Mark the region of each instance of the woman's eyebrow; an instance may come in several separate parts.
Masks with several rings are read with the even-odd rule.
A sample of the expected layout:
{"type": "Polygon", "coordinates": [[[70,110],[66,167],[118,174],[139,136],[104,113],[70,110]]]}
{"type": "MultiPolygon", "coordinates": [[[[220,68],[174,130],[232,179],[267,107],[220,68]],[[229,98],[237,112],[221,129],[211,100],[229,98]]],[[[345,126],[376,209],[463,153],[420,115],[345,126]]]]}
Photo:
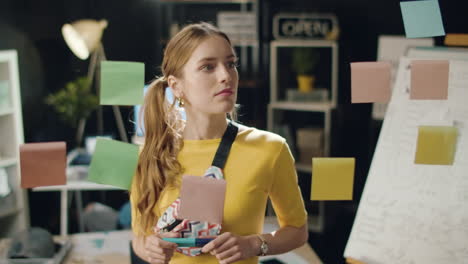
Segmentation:
{"type": "Polygon", "coordinates": [[[198,61],[198,63],[208,61],[213,61],[217,59],[214,57],[206,57],[201,59],[198,61]]]}
{"type": "MultiPolygon", "coordinates": [[[[214,61],[218,58],[214,57],[206,57],[201,59],[197,62],[199,63],[204,62],[214,61]]],[[[226,59],[234,58],[238,58],[233,54],[231,54],[227,56],[226,55],[226,59]]]]}

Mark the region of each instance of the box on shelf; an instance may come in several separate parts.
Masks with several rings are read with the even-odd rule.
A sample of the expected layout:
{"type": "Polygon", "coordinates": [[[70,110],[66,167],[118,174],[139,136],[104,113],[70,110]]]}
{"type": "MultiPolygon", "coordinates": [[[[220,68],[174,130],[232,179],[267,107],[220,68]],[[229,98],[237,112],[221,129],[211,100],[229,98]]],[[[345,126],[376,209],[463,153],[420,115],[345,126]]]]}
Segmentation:
{"type": "Polygon", "coordinates": [[[10,185],[8,181],[8,174],[5,168],[0,168],[0,199],[6,196],[11,192],[10,185]]]}
{"type": "Polygon", "coordinates": [[[313,157],[320,157],[324,155],[323,150],[324,152],[324,141],[323,143],[324,132],[323,128],[301,128],[297,129],[296,136],[296,144],[299,154],[299,163],[310,164],[313,157]]]}
{"type": "Polygon", "coordinates": [[[9,85],[8,81],[0,80],[0,112],[11,107],[9,89],[9,85]]]}
{"type": "Polygon", "coordinates": [[[324,102],[329,100],[329,93],[328,89],[322,88],[316,88],[312,90],[313,91],[307,93],[301,92],[298,89],[294,88],[290,88],[286,90],[286,100],[288,101],[301,102],[324,102]]]}
{"type": "Polygon", "coordinates": [[[312,158],[319,157],[323,157],[324,155],[323,149],[313,148],[299,148],[299,163],[304,164],[311,164],[312,162],[312,158]]]}

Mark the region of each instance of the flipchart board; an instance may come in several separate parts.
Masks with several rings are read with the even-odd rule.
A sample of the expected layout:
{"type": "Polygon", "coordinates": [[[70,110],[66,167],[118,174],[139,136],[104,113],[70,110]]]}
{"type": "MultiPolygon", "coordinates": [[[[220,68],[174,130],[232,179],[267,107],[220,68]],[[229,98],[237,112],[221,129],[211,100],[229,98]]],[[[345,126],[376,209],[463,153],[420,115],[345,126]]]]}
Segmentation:
{"type": "MultiPolygon", "coordinates": [[[[412,59],[401,58],[396,81],[392,96],[383,124],[359,207],[345,251],[343,256],[369,264],[397,263],[401,264],[432,263],[468,263],[468,61],[450,61],[448,100],[409,100],[410,74],[409,66],[412,59]],[[450,125],[458,128],[458,139],[453,166],[414,164],[418,129],[419,125],[450,125]]],[[[438,59],[442,59],[439,53],[438,59]]]]}

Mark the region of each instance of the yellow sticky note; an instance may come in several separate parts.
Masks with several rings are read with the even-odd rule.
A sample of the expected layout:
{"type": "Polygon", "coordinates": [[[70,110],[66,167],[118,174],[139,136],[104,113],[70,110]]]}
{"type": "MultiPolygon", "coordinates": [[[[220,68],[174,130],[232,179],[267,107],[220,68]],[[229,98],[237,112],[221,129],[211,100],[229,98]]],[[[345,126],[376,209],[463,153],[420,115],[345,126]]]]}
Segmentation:
{"type": "Polygon", "coordinates": [[[458,132],[457,128],[449,126],[420,126],[418,134],[417,145],[415,160],[415,164],[447,165],[452,165],[454,160],[457,137],[458,132]]]}
{"type": "Polygon", "coordinates": [[[311,200],[352,200],[355,164],[355,158],[312,158],[312,177],[311,196],[311,200]]]}

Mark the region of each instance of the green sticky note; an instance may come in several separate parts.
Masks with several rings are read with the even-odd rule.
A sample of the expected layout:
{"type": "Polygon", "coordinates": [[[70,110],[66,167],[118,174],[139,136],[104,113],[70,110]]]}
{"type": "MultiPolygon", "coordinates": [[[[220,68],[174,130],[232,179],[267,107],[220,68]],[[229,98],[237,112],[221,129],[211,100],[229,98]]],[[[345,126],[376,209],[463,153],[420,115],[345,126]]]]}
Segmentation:
{"type": "Polygon", "coordinates": [[[415,159],[415,164],[444,165],[452,165],[454,160],[457,138],[457,128],[449,126],[419,126],[417,145],[415,159]]]}
{"type": "Polygon", "coordinates": [[[137,167],[139,151],[139,147],[136,145],[113,140],[102,138],[98,138],[96,144],[95,151],[93,155],[89,170],[88,180],[97,183],[110,185],[126,189],[130,189],[132,179],[137,167]]]}
{"type": "Polygon", "coordinates": [[[109,61],[101,61],[100,102],[101,105],[140,105],[143,101],[144,73],[144,64],[137,62],[109,61]]]}
{"type": "Polygon", "coordinates": [[[312,158],[312,173],[311,196],[311,200],[352,200],[354,179],[355,158],[312,158]]]}
{"type": "Polygon", "coordinates": [[[400,2],[400,4],[405,30],[407,38],[418,38],[440,36],[446,35],[445,34],[443,23],[438,1],[436,0],[427,0],[423,1],[410,1],[400,2]]]}

